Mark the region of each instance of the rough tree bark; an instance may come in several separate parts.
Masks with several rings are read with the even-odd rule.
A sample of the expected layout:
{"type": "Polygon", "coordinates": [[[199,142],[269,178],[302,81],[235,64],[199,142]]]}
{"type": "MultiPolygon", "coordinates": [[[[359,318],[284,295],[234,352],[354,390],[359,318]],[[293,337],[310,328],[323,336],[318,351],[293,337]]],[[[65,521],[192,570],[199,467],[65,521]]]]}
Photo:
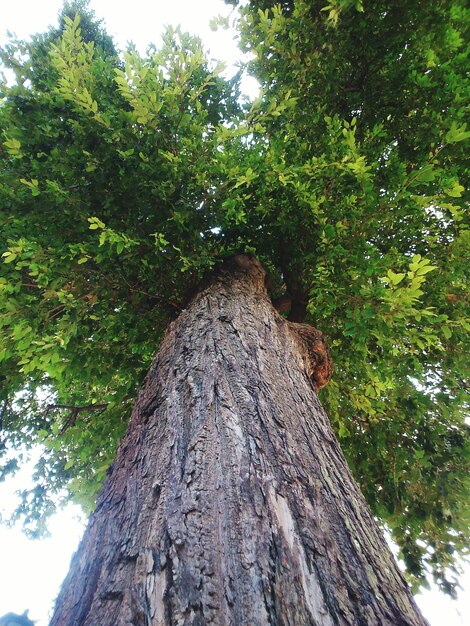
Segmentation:
{"type": "Polygon", "coordinates": [[[168,330],[135,405],[127,434],[120,446],[116,460],[57,601],[51,626],[289,625],[293,626],[368,625],[424,625],[404,580],[352,476],[315,392],[329,371],[319,332],[287,322],[272,308],[264,284],[265,272],[256,260],[240,255],[218,273],[200,292],[168,330]]]}

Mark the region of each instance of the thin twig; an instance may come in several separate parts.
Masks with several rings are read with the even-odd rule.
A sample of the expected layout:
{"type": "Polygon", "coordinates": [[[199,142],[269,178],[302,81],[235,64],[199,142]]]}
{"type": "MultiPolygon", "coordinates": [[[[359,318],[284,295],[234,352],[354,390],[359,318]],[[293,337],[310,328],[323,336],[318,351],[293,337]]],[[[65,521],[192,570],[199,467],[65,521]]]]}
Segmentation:
{"type": "Polygon", "coordinates": [[[93,404],[80,406],[66,405],[48,405],[46,412],[46,416],[50,410],[59,409],[63,409],[70,410],[70,413],[64,425],[59,432],[60,435],[64,434],[68,428],[74,425],[78,417],[78,414],[83,411],[98,411],[102,412],[108,407],[108,403],[103,404],[93,404]]]}

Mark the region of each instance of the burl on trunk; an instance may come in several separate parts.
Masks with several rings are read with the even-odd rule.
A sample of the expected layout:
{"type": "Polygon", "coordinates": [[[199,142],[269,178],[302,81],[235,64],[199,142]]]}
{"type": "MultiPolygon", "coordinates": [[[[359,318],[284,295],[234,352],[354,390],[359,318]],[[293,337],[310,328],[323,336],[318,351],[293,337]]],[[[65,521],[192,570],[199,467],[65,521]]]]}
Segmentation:
{"type": "Polygon", "coordinates": [[[265,273],[258,261],[242,254],[229,260],[208,282],[168,330],[135,405],[128,431],[57,601],[51,626],[140,626],[201,625],[240,626],[421,625],[425,624],[352,476],[315,391],[329,377],[330,363],[320,332],[287,322],[272,307],[265,286],[265,273]]]}

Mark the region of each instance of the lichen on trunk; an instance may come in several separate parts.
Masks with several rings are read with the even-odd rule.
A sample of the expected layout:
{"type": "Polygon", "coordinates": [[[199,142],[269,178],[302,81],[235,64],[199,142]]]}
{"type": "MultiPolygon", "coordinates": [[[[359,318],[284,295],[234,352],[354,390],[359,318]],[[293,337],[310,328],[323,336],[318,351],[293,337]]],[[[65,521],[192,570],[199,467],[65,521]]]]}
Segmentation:
{"type": "Polygon", "coordinates": [[[51,626],[155,626],[216,624],[221,626],[304,625],[421,625],[425,624],[351,474],[315,391],[332,372],[329,356],[320,333],[286,321],[272,307],[265,286],[265,272],[257,260],[243,255],[231,259],[208,281],[167,332],[137,400],[126,436],[58,599],[51,626]]]}

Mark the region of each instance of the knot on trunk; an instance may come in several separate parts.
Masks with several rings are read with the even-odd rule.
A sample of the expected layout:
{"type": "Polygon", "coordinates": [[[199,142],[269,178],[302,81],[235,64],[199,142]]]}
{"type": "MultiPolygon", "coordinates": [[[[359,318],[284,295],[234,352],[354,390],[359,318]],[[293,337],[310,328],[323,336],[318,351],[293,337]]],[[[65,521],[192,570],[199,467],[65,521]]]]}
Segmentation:
{"type": "Polygon", "coordinates": [[[317,391],[326,385],[330,379],[333,371],[333,364],[327,344],[321,331],[307,324],[288,322],[289,328],[295,339],[305,363],[306,374],[311,378],[314,386],[317,391]]]}

